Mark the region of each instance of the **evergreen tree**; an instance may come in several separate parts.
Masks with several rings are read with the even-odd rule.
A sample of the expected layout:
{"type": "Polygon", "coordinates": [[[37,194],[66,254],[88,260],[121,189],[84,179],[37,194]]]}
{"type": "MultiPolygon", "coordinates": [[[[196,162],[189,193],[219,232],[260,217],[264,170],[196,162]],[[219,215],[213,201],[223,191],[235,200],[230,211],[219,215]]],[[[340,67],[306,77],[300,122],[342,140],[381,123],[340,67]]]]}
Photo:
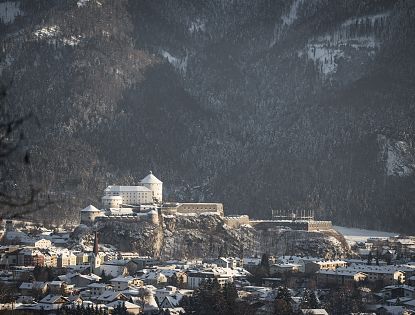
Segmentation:
{"type": "Polygon", "coordinates": [[[118,303],[116,307],[115,306],[113,313],[111,314],[116,315],[128,315],[127,308],[125,307],[125,303],[118,303]]]}
{"type": "Polygon", "coordinates": [[[310,307],[311,309],[315,309],[320,308],[320,304],[318,299],[314,291],[310,291],[309,300],[310,307]]]}
{"type": "Polygon", "coordinates": [[[38,265],[36,265],[33,270],[33,275],[35,280],[38,281],[41,270],[41,267],[38,265]]]}
{"type": "Polygon", "coordinates": [[[142,309],[144,309],[145,305],[148,301],[151,295],[151,292],[145,287],[140,287],[138,290],[138,296],[137,296],[139,299],[139,304],[142,309]]]}
{"type": "Polygon", "coordinates": [[[274,302],[274,314],[277,315],[289,315],[293,314],[293,312],[291,302],[291,294],[287,288],[285,287],[280,287],[279,286],[278,291],[276,298],[274,302]]]}
{"type": "Polygon", "coordinates": [[[372,264],[373,256],[371,250],[368,255],[367,261],[367,265],[371,265],[372,264]]]}
{"type": "Polygon", "coordinates": [[[100,282],[103,283],[108,283],[112,278],[111,276],[106,274],[104,269],[103,271],[102,269],[100,282]]]}
{"type": "Polygon", "coordinates": [[[223,314],[225,307],[225,301],[223,293],[221,286],[216,278],[213,279],[212,284],[211,294],[213,306],[214,306],[215,314],[223,314]]]}
{"type": "MultiPolygon", "coordinates": [[[[196,314],[205,315],[226,314],[227,305],[225,296],[223,291],[217,279],[213,280],[209,279],[202,282],[191,298],[183,300],[181,303],[182,307],[184,307],[187,313],[192,313],[196,314]]],[[[231,289],[228,289],[228,296],[230,302],[232,297],[231,289]]]]}
{"type": "Polygon", "coordinates": [[[179,306],[183,308],[184,309],[186,314],[189,314],[193,312],[194,311],[194,307],[193,302],[194,304],[194,299],[195,298],[184,295],[179,304],[179,306]]]}
{"type": "Polygon", "coordinates": [[[314,291],[310,290],[305,290],[302,298],[300,307],[303,309],[312,309],[319,308],[319,303],[314,291]]]}
{"type": "Polygon", "coordinates": [[[261,258],[261,261],[260,265],[264,268],[269,271],[269,258],[268,254],[264,253],[261,258]]]}
{"type": "Polygon", "coordinates": [[[328,309],[329,314],[336,315],[340,315],[360,312],[364,310],[363,304],[361,299],[360,292],[356,290],[339,289],[330,293],[325,304],[325,309],[328,309]]]}
{"type": "Polygon", "coordinates": [[[175,272],[170,278],[169,280],[170,284],[171,285],[177,287],[178,287],[178,278],[175,272]]]}
{"type": "Polygon", "coordinates": [[[225,303],[225,314],[235,314],[236,305],[236,301],[238,297],[238,295],[237,290],[235,285],[232,281],[231,283],[226,283],[224,286],[223,291],[223,295],[225,303]]]}
{"type": "Polygon", "coordinates": [[[398,306],[402,305],[401,302],[400,298],[398,296],[396,299],[395,305],[398,306]]]}
{"type": "Polygon", "coordinates": [[[285,300],[280,299],[276,299],[274,302],[274,313],[272,314],[279,315],[290,315],[294,314],[292,308],[291,304],[286,302],[285,300]]]}
{"type": "Polygon", "coordinates": [[[267,277],[268,275],[267,270],[266,272],[265,268],[260,265],[259,265],[251,271],[251,276],[248,277],[248,281],[251,283],[258,285],[261,285],[262,283],[262,278],[267,277]]]}
{"type": "Polygon", "coordinates": [[[287,287],[279,287],[278,290],[277,297],[275,298],[279,299],[283,299],[285,301],[290,303],[291,301],[291,294],[287,287]]]}

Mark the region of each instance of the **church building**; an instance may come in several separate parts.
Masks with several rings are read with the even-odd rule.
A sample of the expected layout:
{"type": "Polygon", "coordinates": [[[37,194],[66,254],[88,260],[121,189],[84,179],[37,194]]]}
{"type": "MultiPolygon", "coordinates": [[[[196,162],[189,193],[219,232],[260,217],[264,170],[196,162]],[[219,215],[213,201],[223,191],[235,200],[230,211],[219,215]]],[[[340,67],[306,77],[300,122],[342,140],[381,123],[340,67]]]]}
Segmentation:
{"type": "Polygon", "coordinates": [[[90,266],[90,273],[92,273],[99,276],[101,275],[100,268],[101,263],[101,259],[99,255],[98,246],[98,235],[96,231],[95,230],[94,238],[93,251],[91,255],[90,266]]]}

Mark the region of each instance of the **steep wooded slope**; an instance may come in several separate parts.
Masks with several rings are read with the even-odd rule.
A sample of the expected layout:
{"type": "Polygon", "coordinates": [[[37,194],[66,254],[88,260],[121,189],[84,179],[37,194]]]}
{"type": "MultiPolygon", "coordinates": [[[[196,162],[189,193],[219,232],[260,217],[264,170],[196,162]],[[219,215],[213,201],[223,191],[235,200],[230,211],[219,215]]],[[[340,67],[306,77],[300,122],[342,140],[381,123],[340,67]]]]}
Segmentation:
{"type": "Polygon", "coordinates": [[[13,79],[7,100],[17,115],[32,110],[40,120],[40,127],[26,126],[31,131],[27,143],[32,146],[32,170],[25,172],[38,182],[56,202],[56,207],[69,219],[73,219],[72,213],[88,202],[98,203],[100,193],[107,183],[135,183],[151,168],[165,183],[166,199],[224,201],[227,212],[247,213],[256,217],[268,217],[271,209],[311,208],[340,224],[389,229],[411,232],[414,215],[414,133],[415,79],[414,8],[406,1],[273,1],[89,1],[77,5],[77,1],[27,3],[17,2],[21,12],[13,21],[1,24],[3,43],[2,74],[4,80],[13,79]]]}

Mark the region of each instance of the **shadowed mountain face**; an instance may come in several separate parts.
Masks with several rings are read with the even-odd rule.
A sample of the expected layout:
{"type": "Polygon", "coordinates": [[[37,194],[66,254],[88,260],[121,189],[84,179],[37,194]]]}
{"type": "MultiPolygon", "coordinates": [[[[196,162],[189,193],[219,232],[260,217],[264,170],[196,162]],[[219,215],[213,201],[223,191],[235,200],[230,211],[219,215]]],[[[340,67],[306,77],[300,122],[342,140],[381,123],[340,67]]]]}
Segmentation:
{"type": "Polygon", "coordinates": [[[11,116],[33,112],[40,124],[31,121],[26,124],[26,143],[31,149],[31,166],[15,171],[8,179],[9,187],[24,186],[29,179],[46,192],[38,198],[53,198],[54,220],[77,220],[73,213],[90,202],[97,204],[106,184],[136,184],[150,168],[164,183],[166,200],[224,201],[226,213],[246,213],[254,217],[269,217],[271,209],[316,209],[320,217],[331,218],[338,224],[410,232],[415,216],[414,132],[415,110],[415,9],[404,1],[272,1],[90,1],[8,1],[0,4],[2,49],[0,69],[3,80],[11,83],[6,100],[11,116]]]}

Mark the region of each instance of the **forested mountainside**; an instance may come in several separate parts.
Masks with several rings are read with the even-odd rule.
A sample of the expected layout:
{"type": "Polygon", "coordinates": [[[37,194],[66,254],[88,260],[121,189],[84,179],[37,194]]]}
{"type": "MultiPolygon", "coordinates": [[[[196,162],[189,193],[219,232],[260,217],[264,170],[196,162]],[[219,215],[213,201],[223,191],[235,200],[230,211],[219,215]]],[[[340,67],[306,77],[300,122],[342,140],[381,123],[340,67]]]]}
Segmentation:
{"type": "Polygon", "coordinates": [[[0,30],[2,46],[0,64],[1,79],[8,87],[4,101],[4,119],[34,114],[23,126],[25,148],[30,151],[30,164],[23,165],[11,160],[2,188],[18,195],[31,183],[40,190],[38,204],[47,201],[39,217],[57,221],[77,221],[79,209],[90,203],[97,204],[106,184],[134,184],[151,169],[164,182],[165,200],[219,201],[224,203],[226,213],[246,213],[253,217],[265,218],[270,216],[270,209],[316,209],[319,216],[343,225],[412,232],[415,219],[415,129],[415,5],[410,1],[370,0],[264,0],[110,1],[102,0],[44,1],[4,1],[0,3],[0,30]]]}

